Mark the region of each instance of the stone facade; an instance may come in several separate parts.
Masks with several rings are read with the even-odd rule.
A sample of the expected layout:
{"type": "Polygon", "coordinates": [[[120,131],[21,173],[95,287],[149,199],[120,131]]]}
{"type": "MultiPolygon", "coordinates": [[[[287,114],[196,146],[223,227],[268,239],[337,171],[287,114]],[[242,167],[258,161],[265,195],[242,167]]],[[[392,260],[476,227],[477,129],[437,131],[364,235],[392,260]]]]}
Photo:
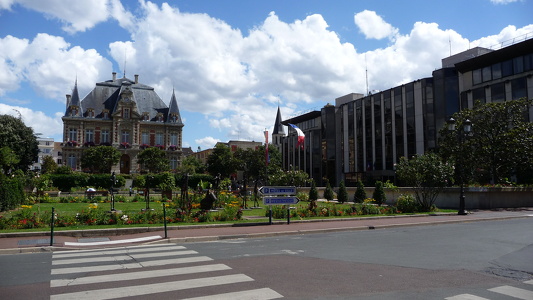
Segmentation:
{"type": "Polygon", "coordinates": [[[89,147],[101,145],[113,146],[122,153],[119,164],[113,167],[113,171],[120,174],[140,173],[142,169],[137,162],[138,153],[148,147],[157,147],[166,151],[172,169],[180,167],[182,158],[182,129],[184,125],[182,121],[174,91],[168,107],[157,94],[152,87],[139,83],[137,74],[134,80],[123,78],[117,79],[114,72],[112,80],[97,83],[94,89],[81,100],[79,96],[76,83],[72,95],[67,95],[67,105],[65,114],[62,118],[63,122],[63,163],[75,170],[82,170],[80,161],[84,150],[89,147]]]}

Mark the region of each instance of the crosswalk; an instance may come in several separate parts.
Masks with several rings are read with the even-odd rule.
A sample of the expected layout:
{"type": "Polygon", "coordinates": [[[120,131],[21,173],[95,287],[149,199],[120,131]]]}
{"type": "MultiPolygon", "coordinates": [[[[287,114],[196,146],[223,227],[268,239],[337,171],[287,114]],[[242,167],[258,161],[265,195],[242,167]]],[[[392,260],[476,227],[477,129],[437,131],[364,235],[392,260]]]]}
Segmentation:
{"type": "MultiPolygon", "coordinates": [[[[494,297],[490,298],[482,297],[476,295],[468,294],[463,294],[457,295],[450,297],[444,298],[447,300],[484,300],[499,299],[502,295],[511,298],[504,298],[507,299],[514,299],[533,300],[533,291],[529,289],[519,288],[511,286],[505,285],[497,287],[488,289],[489,292],[495,293],[494,297]]],[[[523,282],[527,284],[533,285],[533,280],[523,282]]]]}
{"type": "Polygon", "coordinates": [[[167,245],[151,245],[106,249],[90,250],[78,250],[53,253],[50,285],[52,293],[50,300],[75,299],[79,300],[88,299],[109,299],[135,297],[145,297],[157,299],[180,299],[197,300],[201,299],[234,300],[256,299],[265,300],[282,298],[282,295],[267,287],[250,286],[254,279],[246,275],[235,272],[227,265],[214,262],[210,257],[204,256],[195,251],[187,249],[183,246],[169,244],[167,245]]]}

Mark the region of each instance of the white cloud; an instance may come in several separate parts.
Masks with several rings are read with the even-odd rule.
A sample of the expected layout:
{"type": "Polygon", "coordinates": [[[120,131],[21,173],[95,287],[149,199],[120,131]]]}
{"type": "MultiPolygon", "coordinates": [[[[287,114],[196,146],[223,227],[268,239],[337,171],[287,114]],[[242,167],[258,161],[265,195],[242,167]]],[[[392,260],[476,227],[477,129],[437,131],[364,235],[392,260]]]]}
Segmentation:
{"type": "Polygon", "coordinates": [[[78,46],[72,47],[61,37],[40,33],[31,41],[10,36],[0,39],[0,70],[5,71],[0,73],[0,95],[18,88],[21,81],[28,81],[38,94],[44,97],[64,101],[64,95],[72,89],[75,77],[79,78],[78,85],[81,94],[88,92],[100,78],[104,74],[110,73],[111,63],[93,49],[84,50],[78,46]]]}
{"type": "Polygon", "coordinates": [[[129,27],[132,23],[132,13],[126,12],[119,0],[76,0],[74,5],[71,1],[59,0],[36,1],[32,0],[0,0],[0,9],[10,9],[14,4],[19,4],[29,9],[40,12],[53,19],[57,19],[64,24],[62,29],[69,33],[83,32],[92,28],[99,23],[107,21],[110,18],[115,18],[122,27],[129,27]]]}
{"type": "Polygon", "coordinates": [[[196,139],[195,142],[197,144],[203,149],[206,149],[213,148],[216,144],[217,143],[221,141],[217,139],[210,136],[208,136],[200,139],[196,139]]]}
{"type": "Polygon", "coordinates": [[[521,1],[519,0],[489,0],[494,4],[503,4],[503,5],[511,3],[521,1]]]}
{"type": "Polygon", "coordinates": [[[387,38],[391,39],[395,37],[398,33],[398,29],[389,24],[380,16],[374,11],[365,10],[354,15],[354,20],[355,24],[359,27],[360,31],[364,34],[367,39],[380,39],[387,38]]]}
{"type": "Polygon", "coordinates": [[[63,116],[63,112],[57,112],[53,117],[47,116],[44,112],[40,111],[34,111],[28,108],[24,107],[16,106],[12,106],[0,103],[0,114],[9,115],[19,117],[19,112],[22,119],[26,126],[32,127],[35,133],[41,133],[43,137],[47,137],[62,136],[62,129],[63,129],[61,117],[63,116]]]}

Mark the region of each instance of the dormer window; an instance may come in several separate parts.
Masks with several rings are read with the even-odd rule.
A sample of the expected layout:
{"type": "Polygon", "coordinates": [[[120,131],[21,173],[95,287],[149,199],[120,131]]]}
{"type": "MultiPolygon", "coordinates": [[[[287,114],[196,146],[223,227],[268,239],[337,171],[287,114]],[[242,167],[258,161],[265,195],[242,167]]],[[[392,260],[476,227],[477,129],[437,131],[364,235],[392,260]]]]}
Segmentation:
{"type": "Polygon", "coordinates": [[[163,114],[162,113],[158,113],[156,118],[158,122],[162,122],[164,121],[163,116],[163,114]]]}
{"type": "Polygon", "coordinates": [[[149,121],[149,113],[147,112],[143,112],[142,120],[145,121],[149,121]]]}
{"type": "Polygon", "coordinates": [[[70,105],[71,116],[77,116],[78,114],[78,108],[79,110],[78,106],[72,105],[71,107],[70,105]]]}
{"type": "Polygon", "coordinates": [[[95,116],[95,113],[93,108],[88,108],[87,111],[87,117],[92,118],[96,117],[95,116]]]}
{"type": "Polygon", "coordinates": [[[124,108],[123,111],[123,118],[125,119],[129,119],[130,117],[130,109],[128,108],[124,108]]]}
{"type": "Polygon", "coordinates": [[[170,122],[172,123],[176,123],[177,121],[177,114],[173,113],[170,115],[170,122]]]}
{"type": "Polygon", "coordinates": [[[109,119],[109,111],[108,109],[104,109],[102,113],[103,113],[103,118],[105,119],[109,119]]]}

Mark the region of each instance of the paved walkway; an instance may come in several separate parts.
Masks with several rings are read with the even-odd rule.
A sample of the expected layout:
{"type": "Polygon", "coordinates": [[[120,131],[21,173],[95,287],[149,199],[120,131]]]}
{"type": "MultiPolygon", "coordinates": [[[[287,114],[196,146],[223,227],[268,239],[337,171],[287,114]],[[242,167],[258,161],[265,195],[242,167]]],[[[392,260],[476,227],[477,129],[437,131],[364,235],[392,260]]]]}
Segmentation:
{"type": "Polygon", "coordinates": [[[290,225],[285,221],[275,221],[273,225],[263,224],[252,225],[248,224],[223,225],[217,224],[210,224],[194,226],[168,226],[166,240],[163,227],[114,229],[106,230],[88,230],[69,232],[56,231],[52,246],[50,246],[50,232],[2,234],[0,240],[0,254],[23,253],[83,249],[98,247],[113,247],[143,243],[180,243],[228,239],[268,237],[273,236],[361,230],[377,229],[391,227],[426,225],[494,220],[533,217],[533,207],[512,211],[476,211],[468,215],[443,214],[429,215],[369,217],[342,219],[330,219],[307,221],[291,220],[290,225]]]}

